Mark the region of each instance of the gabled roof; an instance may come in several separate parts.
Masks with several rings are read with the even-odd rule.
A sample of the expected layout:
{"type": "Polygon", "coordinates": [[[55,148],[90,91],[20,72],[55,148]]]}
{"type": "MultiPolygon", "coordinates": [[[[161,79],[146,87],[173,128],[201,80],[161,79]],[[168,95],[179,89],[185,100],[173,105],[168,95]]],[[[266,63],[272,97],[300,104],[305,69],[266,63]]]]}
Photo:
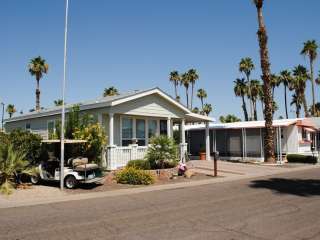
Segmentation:
{"type": "MultiPolygon", "coordinates": [[[[120,94],[115,96],[111,96],[103,97],[93,100],[85,101],[73,104],[66,104],[66,113],[76,104],[80,105],[80,110],[84,110],[100,108],[105,107],[111,107],[143,97],[154,94],[158,94],[159,95],[186,113],[187,116],[193,119],[196,119],[204,121],[213,121],[210,117],[197,114],[191,112],[187,107],[180,103],[160,89],[156,87],[157,88],[153,88],[145,90],[138,90],[120,94]]],[[[44,109],[37,111],[31,112],[10,118],[5,120],[6,123],[13,122],[23,120],[31,119],[48,116],[57,115],[61,113],[61,106],[57,106],[59,107],[55,107],[44,109]]]]}

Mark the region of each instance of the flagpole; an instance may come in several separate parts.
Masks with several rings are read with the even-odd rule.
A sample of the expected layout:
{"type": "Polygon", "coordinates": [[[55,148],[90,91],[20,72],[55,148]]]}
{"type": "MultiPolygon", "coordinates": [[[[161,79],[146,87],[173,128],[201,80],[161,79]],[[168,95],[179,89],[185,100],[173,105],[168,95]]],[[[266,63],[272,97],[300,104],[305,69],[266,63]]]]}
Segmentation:
{"type": "Polygon", "coordinates": [[[61,154],[60,159],[61,157],[60,168],[60,187],[62,191],[64,188],[64,151],[64,144],[65,144],[64,140],[65,136],[64,137],[65,113],[65,101],[66,81],[66,71],[67,51],[67,37],[68,17],[68,6],[69,0],[66,0],[65,17],[65,24],[64,43],[64,59],[63,74],[62,93],[62,107],[61,126],[61,154]]]}

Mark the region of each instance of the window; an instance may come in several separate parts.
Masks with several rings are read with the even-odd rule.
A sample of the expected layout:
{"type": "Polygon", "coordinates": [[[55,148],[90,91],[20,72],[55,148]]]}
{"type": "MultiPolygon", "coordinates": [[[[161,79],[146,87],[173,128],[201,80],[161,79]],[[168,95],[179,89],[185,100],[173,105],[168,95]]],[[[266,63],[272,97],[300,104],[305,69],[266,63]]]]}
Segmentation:
{"type": "Polygon", "coordinates": [[[26,123],[25,129],[27,130],[25,131],[30,131],[31,129],[31,124],[30,123],[26,123]]]}
{"type": "Polygon", "coordinates": [[[55,129],[55,122],[53,121],[48,121],[47,126],[48,135],[48,139],[52,139],[54,137],[55,129]]]}
{"type": "Polygon", "coordinates": [[[129,118],[122,118],[122,146],[129,146],[127,145],[131,144],[133,135],[133,120],[129,118]]]}
{"type": "Polygon", "coordinates": [[[160,120],[160,135],[167,135],[167,120],[160,120]]]}
{"type": "Polygon", "coordinates": [[[148,123],[148,138],[151,138],[156,135],[157,131],[157,120],[149,120],[148,123]]]}
{"type": "Polygon", "coordinates": [[[307,140],[307,132],[303,127],[302,132],[302,140],[307,140]]]}
{"type": "Polygon", "coordinates": [[[144,146],[145,144],[145,136],[146,138],[145,129],[145,120],[141,119],[136,119],[136,136],[138,143],[139,146],[144,146]]]}

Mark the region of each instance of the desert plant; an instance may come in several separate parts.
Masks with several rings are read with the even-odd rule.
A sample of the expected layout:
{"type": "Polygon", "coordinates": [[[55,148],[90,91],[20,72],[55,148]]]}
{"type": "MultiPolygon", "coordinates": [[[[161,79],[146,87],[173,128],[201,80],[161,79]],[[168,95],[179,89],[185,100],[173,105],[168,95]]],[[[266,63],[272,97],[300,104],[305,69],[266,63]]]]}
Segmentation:
{"type": "Polygon", "coordinates": [[[22,151],[16,150],[12,144],[2,144],[0,147],[0,192],[7,195],[11,194],[19,180],[19,174],[26,173],[31,173],[27,168],[29,164],[27,160],[25,160],[25,155],[22,151]]]}
{"type": "Polygon", "coordinates": [[[133,167],[137,169],[145,170],[149,170],[151,169],[150,162],[146,160],[142,160],[144,159],[140,160],[132,160],[127,163],[127,167],[133,167]]]}
{"type": "Polygon", "coordinates": [[[135,168],[136,167],[127,167],[119,171],[115,174],[115,178],[118,184],[119,183],[125,184],[140,185],[148,185],[153,184],[155,180],[153,175],[149,172],[135,168]]]}
{"type": "Polygon", "coordinates": [[[178,162],[177,146],[175,143],[173,138],[169,138],[168,136],[164,135],[159,135],[161,136],[153,137],[150,142],[151,144],[147,151],[146,158],[150,163],[152,169],[163,168],[169,163],[176,162],[178,162]]]}

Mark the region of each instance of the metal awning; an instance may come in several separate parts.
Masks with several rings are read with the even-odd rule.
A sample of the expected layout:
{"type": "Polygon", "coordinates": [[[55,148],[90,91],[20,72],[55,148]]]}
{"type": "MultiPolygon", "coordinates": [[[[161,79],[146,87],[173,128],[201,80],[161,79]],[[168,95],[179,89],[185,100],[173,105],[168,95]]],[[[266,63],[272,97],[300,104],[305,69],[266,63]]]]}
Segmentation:
{"type": "Polygon", "coordinates": [[[309,132],[315,132],[317,131],[311,128],[307,128],[309,127],[303,129],[309,132]]]}

